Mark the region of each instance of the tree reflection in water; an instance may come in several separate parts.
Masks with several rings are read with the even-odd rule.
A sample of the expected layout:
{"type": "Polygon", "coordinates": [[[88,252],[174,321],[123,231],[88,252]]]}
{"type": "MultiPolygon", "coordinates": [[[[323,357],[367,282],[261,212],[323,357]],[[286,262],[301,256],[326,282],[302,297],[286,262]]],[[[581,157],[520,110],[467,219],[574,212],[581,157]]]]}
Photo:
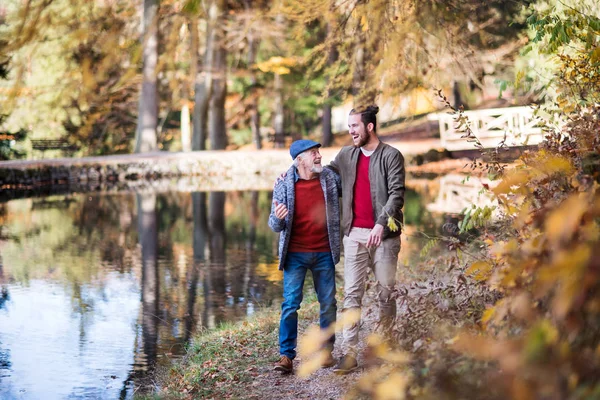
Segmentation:
{"type": "Polygon", "coordinates": [[[210,236],[209,245],[209,262],[205,271],[204,280],[206,327],[213,328],[225,320],[226,286],[225,221],[225,192],[210,192],[208,196],[208,220],[210,236]]]}
{"type": "MultiPolygon", "coordinates": [[[[141,393],[153,383],[151,373],[154,369],[169,365],[172,357],[178,357],[195,332],[215,327],[223,322],[244,319],[258,305],[268,305],[281,294],[280,282],[274,273],[278,237],[268,229],[267,222],[270,206],[269,192],[241,192],[149,193],[89,194],[39,200],[19,200],[6,206],[8,220],[0,220],[3,239],[0,266],[0,287],[6,286],[14,302],[13,287],[27,287],[33,279],[44,288],[60,285],[68,298],[66,310],[43,310],[70,315],[76,323],[78,349],[71,350],[77,355],[102,364],[110,372],[99,379],[109,378],[98,386],[92,377],[96,369],[74,363],[73,369],[86,374],[84,384],[75,373],[61,382],[79,390],[118,391],[115,397],[130,398],[133,392],[141,393]],[[112,340],[104,330],[97,330],[104,323],[109,323],[121,340],[112,340]],[[96,346],[103,339],[114,345],[115,352],[107,356],[107,349],[96,346]],[[21,222],[31,221],[30,226],[21,222]]],[[[15,379],[14,362],[6,343],[0,343],[0,369],[8,373],[8,379],[15,379]]],[[[19,344],[42,337],[46,327],[33,321],[26,336],[16,339],[19,344]]],[[[7,308],[7,295],[0,300],[3,313],[7,308]]],[[[69,344],[69,338],[55,337],[61,345],[69,344]]],[[[43,350],[41,355],[51,357],[53,351],[43,350]]],[[[43,386],[51,398],[54,389],[43,386]]]]}
{"type": "Polygon", "coordinates": [[[137,194],[138,216],[138,231],[141,250],[142,273],[141,284],[142,318],[142,337],[146,366],[150,368],[154,363],[156,359],[156,351],[158,336],[158,328],[159,280],[157,256],[158,246],[157,216],[156,207],[156,194],[137,194]]]}

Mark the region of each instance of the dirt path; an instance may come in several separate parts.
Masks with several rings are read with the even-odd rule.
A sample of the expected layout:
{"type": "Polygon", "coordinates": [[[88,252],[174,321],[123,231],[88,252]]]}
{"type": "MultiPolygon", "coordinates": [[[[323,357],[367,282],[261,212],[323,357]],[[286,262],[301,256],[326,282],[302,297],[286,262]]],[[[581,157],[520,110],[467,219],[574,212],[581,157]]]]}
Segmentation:
{"type": "MultiPolygon", "coordinates": [[[[367,304],[363,308],[363,315],[360,333],[360,340],[359,369],[345,376],[336,375],[331,368],[326,369],[322,368],[306,378],[301,378],[295,374],[283,375],[279,372],[273,371],[273,362],[257,366],[257,375],[255,380],[248,389],[248,399],[286,400],[305,399],[333,400],[343,398],[344,394],[355,385],[363,373],[366,362],[364,357],[365,339],[372,331],[374,323],[375,308],[368,298],[364,298],[367,304]]],[[[333,355],[338,360],[342,355],[340,347],[341,343],[341,335],[339,331],[336,335],[336,342],[333,355]]],[[[276,348],[265,358],[274,362],[278,357],[276,348]]],[[[300,337],[309,324],[304,321],[300,321],[300,337]]],[[[295,371],[303,361],[298,355],[294,361],[295,371]]],[[[308,322],[316,324],[317,320],[308,322]]]]}

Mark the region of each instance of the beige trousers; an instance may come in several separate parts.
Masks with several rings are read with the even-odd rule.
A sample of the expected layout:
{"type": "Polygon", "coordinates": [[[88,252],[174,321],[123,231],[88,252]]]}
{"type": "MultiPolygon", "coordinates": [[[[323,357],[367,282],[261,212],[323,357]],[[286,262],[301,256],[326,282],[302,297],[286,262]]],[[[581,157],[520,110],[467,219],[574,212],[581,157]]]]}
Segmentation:
{"type": "MultiPolygon", "coordinates": [[[[360,311],[369,270],[373,271],[377,284],[375,289],[378,294],[379,312],[379,319],[381,323],[389,323],[396,317],[396,301],[390,297],[394,286],[400,247],[400,237],[384,239],[378,248],[367,248],[366,244],[371,230],[364,228],[352,228],[348,236],[344,236],[343,240],[345,261],[344,274],[344,310],[356,309],[360,311]]],[[[358,323],[344,327],[343,334],[342,349],[344,354],[350,354],[356,357],[357,353],[358,337],[360,321],[358,323]]]]}

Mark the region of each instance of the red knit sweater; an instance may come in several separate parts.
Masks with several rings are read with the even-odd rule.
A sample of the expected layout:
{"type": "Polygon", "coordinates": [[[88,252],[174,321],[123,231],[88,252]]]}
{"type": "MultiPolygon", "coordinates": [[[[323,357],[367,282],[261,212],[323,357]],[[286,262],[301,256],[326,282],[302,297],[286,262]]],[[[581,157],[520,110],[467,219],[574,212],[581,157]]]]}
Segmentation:
{"type": "Polygon", "coordinates": [[[354,187],[353,218],[352,227],[373,229],[375,223],[373,209],[369,176],[369,167],[370,157],[366,156],[361,152],[358,158],[356,179],[354,187]]]}
{"type": "Polygon", "coordinates": [[[293,222],[290,239],[288,247],[288,252],[330,252],[327,228],[327,222],[325,200],[321,185],[319,179],[304,180],[300,179],[295,184],[295,198],[293,222]]]}

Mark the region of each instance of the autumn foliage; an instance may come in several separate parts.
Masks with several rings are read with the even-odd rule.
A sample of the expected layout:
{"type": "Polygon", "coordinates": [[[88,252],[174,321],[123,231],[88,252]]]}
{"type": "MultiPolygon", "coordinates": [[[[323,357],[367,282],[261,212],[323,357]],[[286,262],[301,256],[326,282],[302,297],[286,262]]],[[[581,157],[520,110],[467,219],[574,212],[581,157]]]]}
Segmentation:
{"type": "Polygon", "coordinates": [[[501,369],[494,382],[507,397],[521,399],[543,398],[547,399],[596,398],[600,395],[600,258],[599,236],[600,198],[598,192],[600,137],[600,106],[593,101],[600,89],[598,77],[598,19],[584,14],[568,12],[563,18],[553,15],[544,19],[554,24],[538,24],[538,39],[543,40],[545,32],[549,34],[549,49],[554,49],[559,67],[554,84],[558,94],[556,101],[562,111],[559,115],[559,125],[541,120],[547,132],[546,141],[538,151],[527,152],[519,159],[515,168],[508,170],[493,191],[502,209],[504,221],[512,234],[505,240],[487,243],[489,271],[480,277],[490,289],[501,293],[502,298],[486,309],[479,322],[479,332],[461,335],[454,348],[478,359],[494,361],[501,369]],[[568,42],[578,50],[571,54],[563,49],[568,42]],[[593,40],[578,43],[580,37],[593,40]]]}

